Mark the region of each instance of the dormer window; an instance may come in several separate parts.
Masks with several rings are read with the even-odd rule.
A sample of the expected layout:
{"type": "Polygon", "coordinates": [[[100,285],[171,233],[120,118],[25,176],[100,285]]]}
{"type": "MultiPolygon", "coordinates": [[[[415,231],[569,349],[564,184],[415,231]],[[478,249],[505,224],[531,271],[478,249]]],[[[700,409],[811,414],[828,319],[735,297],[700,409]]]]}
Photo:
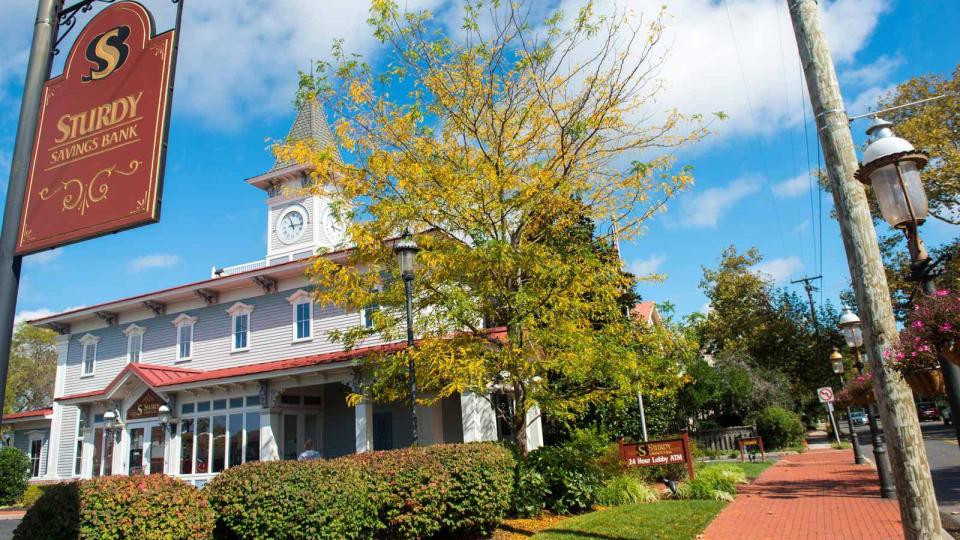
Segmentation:
{"type": "Polygon", "coordinates": [[[90,376],[94,375],[98,344],[100,337],[89,334],[86,334],[79,340],[82,347],[82,376],[90,376]]]}
{"type": "Polygon", "coordinates": [[[237,302],[226,311],[231,317],[231,326],[232,330],[231,345],[231,352],[244,351],[249,350],[249,342],[250,316],[253,310],[253,306],[241,302],[237,302]]]}
{"type": "Polygon", "coordinates": [[[312,329],[313,303],[310,293],[304,290],[299,290],[286,299],[292,304],[293,312],[293,341],[304,341],[312,338],[312,329]]]}
{"type": "Polygon", "coordinates": [[[128,336],[127,359],[128,363],[139,363],[141,359],[143,336],[146,330],[145,328],[132,323],[131,325],[124,330],[124,334],[128,336]]]}
{"type": "Polygon", "coordinates": [[[194,326],[198,318],[184,314],[180,314],[172,323],[177,329],[177,361],[184,361],[192,359],[193,346],[194,326]]]}

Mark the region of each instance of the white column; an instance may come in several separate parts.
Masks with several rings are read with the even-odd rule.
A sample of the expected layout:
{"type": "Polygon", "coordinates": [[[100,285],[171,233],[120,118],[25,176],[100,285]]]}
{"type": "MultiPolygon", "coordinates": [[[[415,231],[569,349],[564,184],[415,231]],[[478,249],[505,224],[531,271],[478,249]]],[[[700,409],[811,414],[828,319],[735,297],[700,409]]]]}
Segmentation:
{"type": "Polygon", "coordinates": [[[279,449],[277,440],[275,436],[276,427],[280,425],[282,419],[280,413],[271,413],[270,410],[264,409],[261,413],[260,421],[261,425],[260,432],[260,461],[268,461],[279,460],[279,449]]]}
{"type": "MultiPolygon", "coordinates": [[[[63,406],[54,400],[52,407],[53,411],[50,434],[48,442],[47,463],[45,479],[58,479],[58,467],[60,456],[61,431],[65,428],[75,430],[76,426],[64,426],[62,420],[63,406]]],[[[67,357],[70,335],[59,335],[54,338],[58,357],[55,378],[54,395],[55,399],[64,395],[67,357]]],[[[73,461],[74,457],[71,453],[63,458],[73,461]]],[[[77,435],[72,432],[73,437],[77,435]]]]}
{"type": "Polygon", "coordinates": [[[362,401],[355,406],[355,449],[357,453],[373,450],[373,404],[367,401],[362,401]]]}
{"type": "Polygon", "coordinates": [[[527,444],[527,450],[531,451],[543,446],[542,427],[540,409],[535,405],[527,411],[526,420],[527,444]]]}
{"type": "Polygon", "coordinates": [[[439,401],[431,406],[427,406],[417,405],[419,438],[421,445],[443,444],[443,430],[441,402],[439,401]]]}
{"type": "Polygon", "coordinates": [[[483,397],[471,392],[464,392],[461,396],[461,406],[464,442],[491,441],[497,440],[496,415],[490,402],[483,397]]]}

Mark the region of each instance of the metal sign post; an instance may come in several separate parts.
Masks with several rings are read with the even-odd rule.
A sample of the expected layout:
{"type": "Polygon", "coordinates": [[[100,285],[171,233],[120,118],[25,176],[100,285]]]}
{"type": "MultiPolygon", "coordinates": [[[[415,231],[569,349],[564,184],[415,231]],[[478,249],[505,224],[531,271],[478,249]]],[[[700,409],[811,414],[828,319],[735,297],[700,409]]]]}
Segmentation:
{"type": "Polygon", "coordinates": [[[838,429],[833,412],[834,393],[831,387],[822,387],[817,390],[817,393],[819,401],[824,404],[827,410],[836,442],[839,448],[841,443],[838,429]]]}
{"type": "Polygon", "coordinates": [[[0,234],[0,406],[4,402],[11,343],[13,335],[22,257],[16,254],[18,234],[34,140],[37,128],[43,86],[50,74],[58,24],[58,14],[63,0],[39,0],[34,31],[26,74],[4,211],[2,230],[0,234]]]}

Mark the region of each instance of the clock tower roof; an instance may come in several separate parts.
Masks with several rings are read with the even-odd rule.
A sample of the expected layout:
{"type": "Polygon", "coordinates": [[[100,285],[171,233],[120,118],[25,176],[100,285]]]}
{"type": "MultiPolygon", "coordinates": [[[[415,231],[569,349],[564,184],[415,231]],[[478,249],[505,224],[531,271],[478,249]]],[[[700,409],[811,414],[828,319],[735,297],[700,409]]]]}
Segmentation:
{"type": "MultiPolygon", "coordinates": [[[[315,141],[318,147],[336,146],[335,140],[328,124],[321,103],[315,98],[304,101],[300,106],[294,121],[284,140],[285,144],[303,140],[310,140],[315,141]]],[[[261,189],[268,190],[275,182],[298,176],[308,168],[291,160],[285,160],[277,158],[274,164],[268,172],[248,179],[248,183],[261,189]]],[[[340,159],[338,151],[335,158],[340,159]]]]}
{"type": "MultiPolygon", "coordinates": [[[[305,101],[298,110],[297,117],[284,140],[285,144],[303,140],[313,140],[321,148],[335,145],[335,141],[326,119],[322,106],[317,99],[313,98],[305,101]]],[[[271,171],[279,170],[297,164],[293,161],[277,158],[271,171]]]]}

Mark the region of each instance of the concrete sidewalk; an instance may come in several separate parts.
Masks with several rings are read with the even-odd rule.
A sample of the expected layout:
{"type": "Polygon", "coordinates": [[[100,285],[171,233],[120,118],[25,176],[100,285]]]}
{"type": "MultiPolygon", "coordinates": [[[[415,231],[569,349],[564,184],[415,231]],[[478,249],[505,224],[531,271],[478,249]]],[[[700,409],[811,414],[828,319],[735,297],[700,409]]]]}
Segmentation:
{"type": "Polygon", "coordinates": [[[751,484],[742,488],[735,501],[725,508],[700,536],[705,540],[760,539],[797,540],[816,539],[820,540],[899,539],[904,538],[896,500],[880,499],[875,470],[867,465],[854,465],[852,450],[812,450],[805,453],[783,458],[751,484]]]}

